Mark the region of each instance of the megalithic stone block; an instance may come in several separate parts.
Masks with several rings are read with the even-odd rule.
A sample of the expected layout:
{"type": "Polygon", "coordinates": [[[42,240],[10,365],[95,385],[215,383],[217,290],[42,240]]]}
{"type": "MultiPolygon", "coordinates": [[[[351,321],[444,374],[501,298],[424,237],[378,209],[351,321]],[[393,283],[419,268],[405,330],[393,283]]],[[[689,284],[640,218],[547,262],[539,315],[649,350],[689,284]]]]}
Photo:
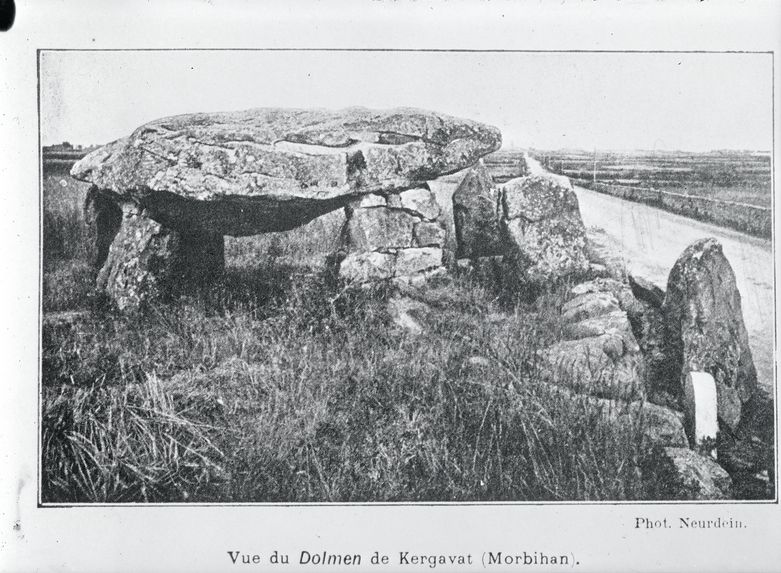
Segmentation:
{"type": "Polygon", "coordinates": [[[471,258],[502,255],[504,251],[500,228],[500,199],[498,187],[494,184],[490,174],[481,161],[468,171],[452,196],[454,224],[457,246],[456,257],[461,258],[471,258]]]}
{"type": "MultiPolygon", "coordinates": [[[[501,146],[501,133],[495,127],[434,112],[404,108],[385,110],[350,108],[344,110],[263,108],[221,113],[197,113],[159,119],[138,127],[132,134],[91,152],[72,167],[72,177],[91,183],[144,206],[148,217],[173,229],[221,235],[243,236],[293,229],[331,211],[341,208],[359,195],[369,193],[393,193],[419,188],[427,181],[466,169],[501,146]]],[[[400,208],[420,212],[425,220],[438,219],[438,208],[424,191],[402,195],[400,208]]]]}
{"type": "Polygon", "coordinates": [[[718,423],[717,419],[718,409],[717,387],[713,376],[705,372],[689,372],[685,374],[684,389],[684,397],[687,426],[692,444],[698,447],[709,444],[708,453],[715,458],[716,454],[715,446],[718,430],[718,423]]]}
{"type": "Polygon", "coordinates": [[[733,270],[718,241],[712,238],[705,238],[697,241],[685,249],[670,271],[664,303],[662,309],[665,325],[665,355],[672,376],[671,383],[683,384],[686,371],[709,372],[717,384],[718,416],[733,431],[737,430],[745,405],[758,393],[757,376],[744,323],[741,300],[733,270]]]}
{"type": "Polygon", "coordinates": [[[500,186],[502,206],[501,223],[505,244],[507,272],[513,275],[519,291],[533,293],[536,289],[549,287],[554,282],[584,274],[590,268],[586,253],[586,230],[580,214],[577,197],[571,184],[567,178],[544,174],[513,179],[500,186]]]}
{"type": "Polygon", "coordinates": [[[120,228],[112,243],[106,260],[97,277],[97,287],[108,295],[121,311],[131,311],[141,308],[148,302],[204,285],[220,276],[224,269],[224,257],[223,236],[214,234],[202,233],[184,233],[173,230],[147,217],[145,212],[134,204],[127,203],[122,206],[123,214],[120,228]]]}
{"type": "Polygon", "coordinates": [[[348,282],[363,283],[382,281],[418,281],[442,270],[445,232],[439,219],[441,212],[430,189],[426,186],[398,193],[366,195],[352,202],[346,210],[347,220],[343,229],[340,248],[341,256],[334,257],[338,277],[348,282]]]}

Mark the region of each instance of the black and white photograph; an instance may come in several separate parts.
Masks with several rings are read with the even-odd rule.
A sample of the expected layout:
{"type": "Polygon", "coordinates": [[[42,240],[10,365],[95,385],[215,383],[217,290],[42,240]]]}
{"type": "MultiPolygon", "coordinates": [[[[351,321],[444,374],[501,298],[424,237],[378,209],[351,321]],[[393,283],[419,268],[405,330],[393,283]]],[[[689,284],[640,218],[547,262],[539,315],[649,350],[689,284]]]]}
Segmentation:
{"type": "Polygon", "coordinates": [[[773,399],[772,120],[772,57],[765,53],[604,53],[416,51],[45,51],[40,52],[42,204],[41,502],[48,503],[197,502],[381,502],[775,500],[773,399]]]}
{"type": "Polygon", "coordinates": [[[3,262],[0,421],[0,571],[233,572],[713,571],[780,571],[781,506],[778,495],[778,201],[781,8],[771,1],[539,0],[303,0],[299,2],[34,0],[0,5],[0,238],[3,262]]]}

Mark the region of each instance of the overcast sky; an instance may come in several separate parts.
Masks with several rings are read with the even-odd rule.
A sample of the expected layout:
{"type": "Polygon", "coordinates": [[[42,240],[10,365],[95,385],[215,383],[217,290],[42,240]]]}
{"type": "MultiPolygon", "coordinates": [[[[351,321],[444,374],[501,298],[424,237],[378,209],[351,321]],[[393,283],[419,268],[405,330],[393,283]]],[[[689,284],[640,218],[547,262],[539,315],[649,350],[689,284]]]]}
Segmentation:
{"type": "Polygon", "coordinates": [[[478,53],[442,52],[153,51],[149,52],[42,52],[40,72],[42,143],[102,144],[126,135],[145,122],[166,116],[192,112],[222,111],[271,106],[340,108],[355,105],[377,108],[408,106],[439,111],[492,124],[502,129],[505,147],[692,150],[729,149],[771,150],[772,144],[772,60],[769,54],[478,53]]]}

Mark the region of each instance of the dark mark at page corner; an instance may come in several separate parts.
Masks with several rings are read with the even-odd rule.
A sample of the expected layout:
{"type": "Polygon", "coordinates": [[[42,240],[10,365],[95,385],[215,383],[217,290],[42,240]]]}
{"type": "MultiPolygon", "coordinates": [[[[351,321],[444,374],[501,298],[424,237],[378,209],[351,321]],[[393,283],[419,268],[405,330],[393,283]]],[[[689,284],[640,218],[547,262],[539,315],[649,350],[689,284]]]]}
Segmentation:
{"type": "Polygon", "coordinates": [[[14,0],[0,0],[0,31],[4,32],[9,30],[13,25],[15,19],[16,9],[14,0]]]}

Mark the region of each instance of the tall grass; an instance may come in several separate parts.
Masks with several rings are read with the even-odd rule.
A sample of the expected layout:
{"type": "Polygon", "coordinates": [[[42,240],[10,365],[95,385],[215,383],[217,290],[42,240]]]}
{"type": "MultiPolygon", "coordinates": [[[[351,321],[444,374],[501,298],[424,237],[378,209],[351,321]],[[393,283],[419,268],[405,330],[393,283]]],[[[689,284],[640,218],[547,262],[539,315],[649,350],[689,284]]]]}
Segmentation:
{"type": "Polygon", "coordinates": [[[85,260],[87,249],[87,236],[82,209],[89,185],[75,180],[67,175],[44,174],[43,183],[43,221],[44,265],[48,266],[58,261],[85,260]]]}
{"type": "Polygon", "coordinates": [[[156,378],[152,375],[144,383],[119,386],[63,387],[60,393],[46,400],[42,416],[43,436],[43,495],[45,499],[79,502],[95,501],[108,502],[164,500],[183,501],[199,498],[221,475],[220,467],[211,459],[219,460],[220,452],[211,442],[204,426],[195,423],[180,414],[156,378]]]}
{"type": "Polygon", "coordinates": [[[112,500],[353,501],[631,499],[643,495],[632,461],[638,457],[640,434],[621,432],[591,411],[561,397],[536,379],[535,349],[555,338],[557,317],[545,307],[523,306],[507,314],[488,298],[473,297],[473,284],[447,283],[424,294],[431,309],[424,318],[428,331],[420,339],[392,327],[382,292],[346,293],[339,298],[314,279],[281,298],[267,301],[265,309],[210,309],[195,301],[158,309],[144,318],[101,317],[76,328],[51,329],[44,342],[44,436],[61,436],[57,441],[45,437],[44,478],[49,500],[112,500]],[[121,411],[135,406],[126,396],[139,396],[153,404],[140,409],[134,425],[109,425],[121,411]],[[101,486],[86,487],[64,460],[78,457],[74,445],[93,449],[77,458],[101,486]],[[161,440],[185,452],[196,451],[185,464],[155,444],[161,440]],[[67,410],[89,413],[89,435],[80,421],[57,414],[67,410]],[[122,478],[125,467],[144,468],[143,459],[153,468],[135,479],[122,478]],[[161,430],[160,419],[174,425],[161,430]],[[185,437],[169,438],[176,430],[185,437]]]}
{"type": "Polygon", "coordinates": [[[70,178],[67,174],[45,171],[43,181],[42,220],[43,247],[42,260],[44,272],[42,283],[43,297],[43,307],[45,311],[66,310],[88,306],[94,277],[87,262],[87,231],[84,222],[83,205],[89,185],[70,178]]]}

